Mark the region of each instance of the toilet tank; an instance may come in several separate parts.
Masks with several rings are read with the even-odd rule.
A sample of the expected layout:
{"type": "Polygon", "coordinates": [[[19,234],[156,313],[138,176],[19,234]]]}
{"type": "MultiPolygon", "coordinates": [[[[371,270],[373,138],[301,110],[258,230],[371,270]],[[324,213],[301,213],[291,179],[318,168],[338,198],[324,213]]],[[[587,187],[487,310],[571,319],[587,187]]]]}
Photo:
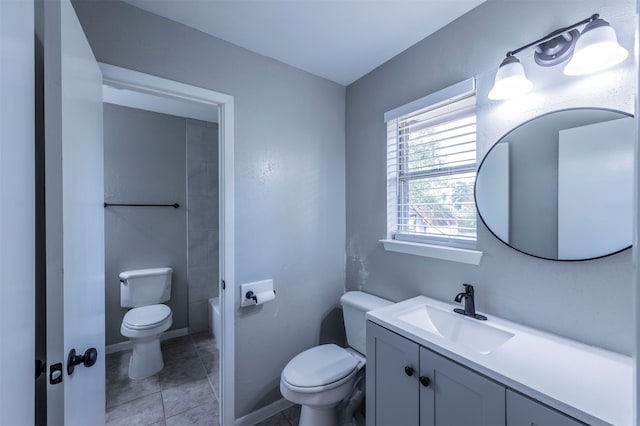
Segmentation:
{"type": "Polygon", "coordinates": [[[166,302],[170,299],[171,293],[172,268],[168,267],[161,268],[141,269],[121,272],[119,276],[120,280],[121,296],[121,307],[139,307],[166,302]]]}
{"type": "Polygon", "coordinates": [[[345,293],[341,298],[347,341],[348,345],[362,354],[366,356],[366,313],[370,310],[390,305],[394,302],[392,302],[370,294],[359,291],[351,291],[345,293]]]}

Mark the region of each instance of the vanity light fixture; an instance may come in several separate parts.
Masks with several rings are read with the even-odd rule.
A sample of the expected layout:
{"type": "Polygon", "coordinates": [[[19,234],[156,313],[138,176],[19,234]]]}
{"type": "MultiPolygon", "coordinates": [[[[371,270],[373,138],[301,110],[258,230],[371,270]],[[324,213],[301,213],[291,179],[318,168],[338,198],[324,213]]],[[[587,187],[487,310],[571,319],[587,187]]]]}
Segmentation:
{"type": "Polygon", "coordinates": [[[500,100],[515,96],[521,95],[530,91],[533,86],[532,82],[526,77],[524,68],[518,59],[513,55],[507,54],[496,73],[494,85],[489,94],[489,98],[495,100],[500,100]]]}
{"type": "Polygon", "coordinates": [[[529,91],[534,86],[526,77],[524,68],[515,55],[528,48],[535,46],[534,60],[537,64],[544,67],[554,66],[571,59],[563,71],[566,75],[582,75],[604,70],[620,63],[628,56],[628,51],[618,43],[615,31],[608,22],[600,18],[599,14],[595,14],[570,26],[555,30],[546,36],[507,53],[496,74],[494,84],[488,96],[491,100],[501,100],[520,95],[529,91]],[[585,24],[582,34],[575,28],[585,24]]]}

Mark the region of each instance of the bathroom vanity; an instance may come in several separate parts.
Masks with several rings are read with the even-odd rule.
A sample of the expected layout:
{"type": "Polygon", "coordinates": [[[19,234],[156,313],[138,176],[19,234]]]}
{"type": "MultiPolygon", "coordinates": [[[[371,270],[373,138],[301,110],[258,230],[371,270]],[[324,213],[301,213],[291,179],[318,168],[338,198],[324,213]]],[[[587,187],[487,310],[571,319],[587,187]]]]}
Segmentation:
{"type": "Polygon", "coordinates": [[[559,426],[594,425],[632,425],[632,358],[531,329],[496,317],[481,321],[453,313],[455,305],[419,296],[390,306],[370,311],[367,315],[367,426],[430,425],[521,426],[534,424],[559,426]]]}

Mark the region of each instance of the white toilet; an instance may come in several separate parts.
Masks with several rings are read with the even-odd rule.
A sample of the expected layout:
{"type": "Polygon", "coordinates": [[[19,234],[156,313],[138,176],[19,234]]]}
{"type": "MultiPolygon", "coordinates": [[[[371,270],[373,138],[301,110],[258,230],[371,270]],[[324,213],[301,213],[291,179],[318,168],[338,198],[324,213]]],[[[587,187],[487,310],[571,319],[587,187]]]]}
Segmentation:
{"type": "Polygon", "coordinates": [[[172,325],[172,312],[170,308],[162,303],[168,301],[171,295],[171,287],[172,269],[168,267],[159,268],[125,271],[120,274],[121,302],[122,307],[133,308],[126,313],[123,319],[121,327],[121,334],[130,339],[133,345],[133,350],[129,365],[128,376],[133,379],[147,378],[163,369],[163,360],[160,345],[160,335],[172,325]]]}
{"type": "Polygon", "coordinates": [[[302,405],[299,426],[330,426],[338,424],[337,406],[342,401],[351,396],[358,374],[366,363],[366,311],[393,304],[389,301],[360,291],[352,291],[344,294],[341,298],[348,348],[342,348],[331,343],[314,347],[299,354],[289,361],[281,374],[280,391],[287,400],[302,405]]]}

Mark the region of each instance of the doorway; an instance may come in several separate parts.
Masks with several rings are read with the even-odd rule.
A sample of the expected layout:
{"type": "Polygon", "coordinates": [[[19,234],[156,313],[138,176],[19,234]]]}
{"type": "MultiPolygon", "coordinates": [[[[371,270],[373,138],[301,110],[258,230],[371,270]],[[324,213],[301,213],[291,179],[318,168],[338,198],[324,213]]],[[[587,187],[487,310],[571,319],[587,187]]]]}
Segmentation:
{"type": "MultiPolygon", "coordinates": [[[[219,209],[217,210],[219,235],[209,232],[204,242],[207,246],[215,245],[219,246],[219,261],[217,267],[220,279],[216,279],[222,315],[222,336],[216,336],[219,354],[219,387],[216,391],[220,404],[220,424],[230,424],[234,422],[233,357],[233,322],[234,291],[225,291],[226,286],[233,288],[233,139],[233,98],[227,95],[188,85],[105,64],[99,64],[103,74],[103,82],[106,87],[103,93],[103,98],[106,102],[110,91],[133,94],[138,100],[126,108],[153,110],[147,103],[152,97],[167,104],[180,104],[196,111],[200,111],[200,115],[173,114],[187,116],[187,129],[190,125],[194,134],[211,133],[212,121],[218,121],[218,147],[217,152],[219,209]],[[212,239],[217,239],[216,244],[212,244],[212,239]],[[141,100],[142,104],[134,104],[141,100]]],[[[203,315],[208,315],[208,301],[200,300],[206,292],[203,288],[191,287],[197,280],[193,275],[191,279],[184,277],[190,282],[188,291],[184,291],[189,312],[187,326],[192,323],[194,331],[202,331],[203,315]]],[[[190,238],[202,240],[202,232],[207,231],[211,224],[202,223],[201,216],[191,221],[187,234],[192,234],[190,238]]],[[[170,332],[169,337],[185,335],[190,331],[183,327],[170,332]]],[[[190,271],[186,263],[183,273],[197,274],[198,270],[190,271]]],[[[115,203],[119,200],[109,200],[110,194],[105,192],[105,201],[115,203]]],[[[196,339],[202,341],[206,333],[200,333],[196,339]]],[[[201,360],[208,352],[197,352],[201,360]]],[[[205,251],[205,256],[210,257],[211,251],[205,251]]],[[[189,158],[186,158],[186,167],[189,168],[189,158]]],[[[193,258],[189,265],[197,265],[193,258]]],[[[167,113],[163,109],[155,111],[167,113]]],[[[106,287],[114,283],[107,282],[106,287]]],[[[176,200],[169,200],[172,205],[176,200]]],[[[200,154],[193,153],[194,158],[200,154]]],[[[165,210],[164,216],[170,213],[165,210]]]]}

